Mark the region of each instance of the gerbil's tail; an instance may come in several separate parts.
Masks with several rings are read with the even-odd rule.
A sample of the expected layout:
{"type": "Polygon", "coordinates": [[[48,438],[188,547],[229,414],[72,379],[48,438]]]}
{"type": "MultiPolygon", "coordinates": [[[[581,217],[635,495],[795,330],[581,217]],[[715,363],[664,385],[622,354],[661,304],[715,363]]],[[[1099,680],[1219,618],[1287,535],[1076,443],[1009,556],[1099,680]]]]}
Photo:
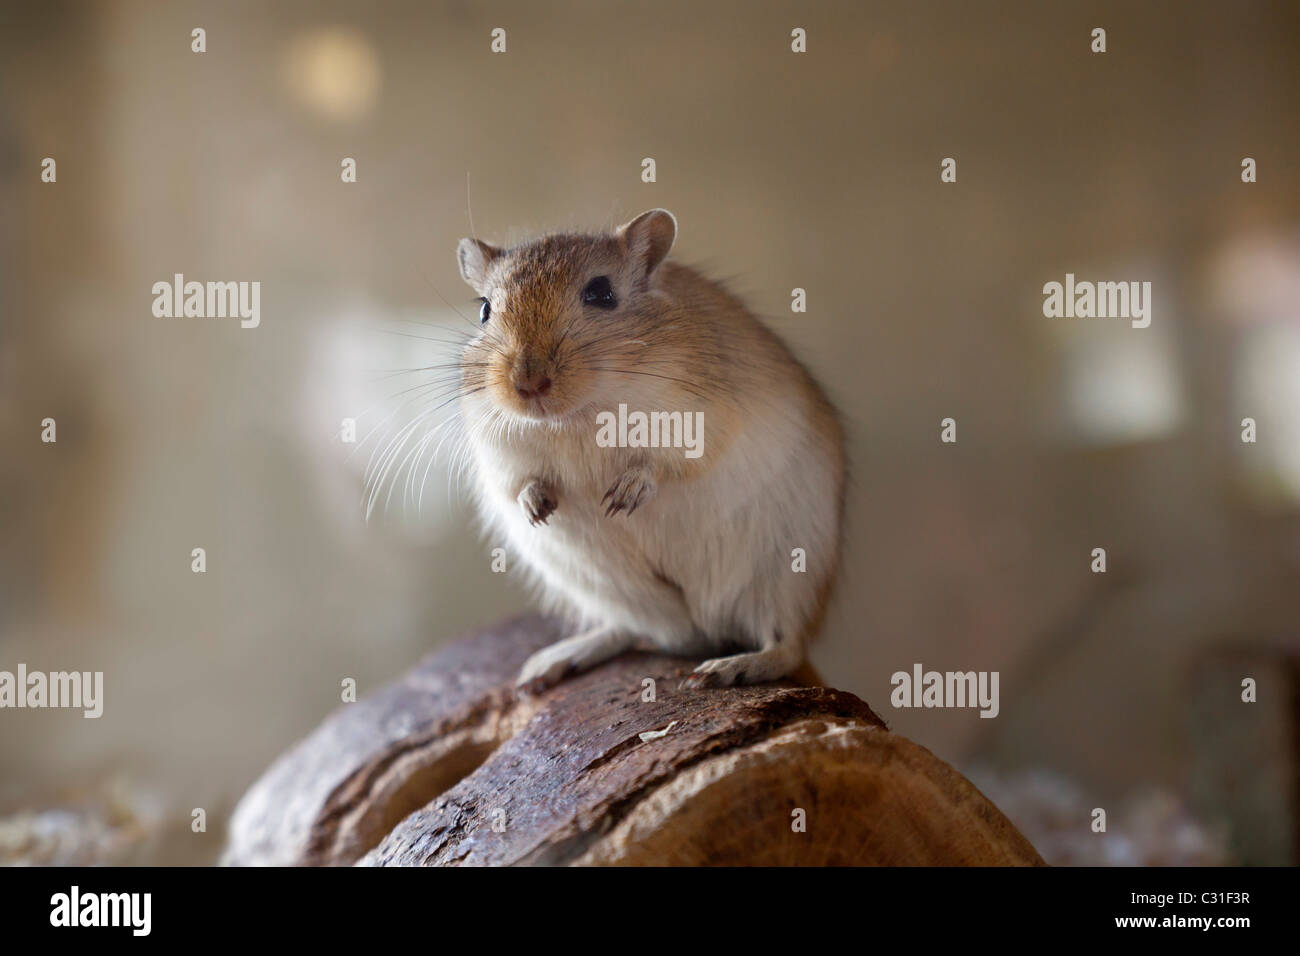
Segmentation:
{"type": "Polygon", "coordinates": [[[788,679],[800,685],[812,687],[826,687],[826,682],[806,657],[799,667],[788,675],[788,679]]]}
{"type": "Polygon", "coordinates": [[[828,608],[839,575],[839,561],[837,556],[836,564],[826,576],[819,586],[815,605],[804,626],[801,635],[801,646],[804,656],[800,666],[790,674],[790,679],[808,686],[828,686],[813,666],[807,656],[812,644],[824,629],[828,608]]]}

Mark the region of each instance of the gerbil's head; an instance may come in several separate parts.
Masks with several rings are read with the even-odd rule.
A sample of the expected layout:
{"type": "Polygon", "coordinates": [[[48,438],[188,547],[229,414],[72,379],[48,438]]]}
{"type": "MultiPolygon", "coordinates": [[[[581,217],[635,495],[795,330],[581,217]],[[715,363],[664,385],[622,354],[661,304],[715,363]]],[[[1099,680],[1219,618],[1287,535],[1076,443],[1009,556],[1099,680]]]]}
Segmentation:
{"type": "Polygon", "coordinates": [[[629,384],[637,384],[636,365],[645,363],[646,340],[662,308],[655,285],[655,272],[673,246],[677,224],[671,213],[655,208],[610,233],[591,235],[552,235],[506,250],[475,239],[462,239],[457,250],[461,276],[481,296],[480,331],[465,348],[462,358],[463,384],[470,393],[482,392],[496,408],[512,419],[558,422],[585,406],[610,407],[626,397],[629,384]]]}

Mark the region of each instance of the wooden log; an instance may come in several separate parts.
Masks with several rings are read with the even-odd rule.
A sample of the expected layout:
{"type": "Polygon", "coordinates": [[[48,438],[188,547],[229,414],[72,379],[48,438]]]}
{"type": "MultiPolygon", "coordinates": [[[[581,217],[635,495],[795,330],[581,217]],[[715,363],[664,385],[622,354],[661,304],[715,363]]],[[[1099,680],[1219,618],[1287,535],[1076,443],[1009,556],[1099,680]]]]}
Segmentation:
{"type": "Polygon", "coordinates": [[[1043,865],[1034,848],[971,783],[923,748],[891,732],[863,701],[845,692],[791,682],[718,690],[678,689],[696,661],[630,653],[534,697],[517,697],[513,680],[529,653],[566,635],[556,620],[527,616],[495,627],[433,653],[404,677],[359,703],[345,705],[270,768],[245,796],[233,816],[224,863],[235,865],[508,865],[512,864],[729,865],[1043,865]]]}

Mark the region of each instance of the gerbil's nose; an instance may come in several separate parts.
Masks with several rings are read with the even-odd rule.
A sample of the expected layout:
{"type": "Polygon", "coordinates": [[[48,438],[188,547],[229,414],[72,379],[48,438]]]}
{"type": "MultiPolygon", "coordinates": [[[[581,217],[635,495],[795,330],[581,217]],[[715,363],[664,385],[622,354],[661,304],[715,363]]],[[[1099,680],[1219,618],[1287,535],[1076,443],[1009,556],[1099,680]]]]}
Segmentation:
{"type": "Polygon", "coordinates": [[[517,371],[513,377],[513,382],[519,395],[526,399],[538,398],[547,394],[551,388],[552,382],[549,376],[542,372],[536,372],[526,373],[517,371]]]}

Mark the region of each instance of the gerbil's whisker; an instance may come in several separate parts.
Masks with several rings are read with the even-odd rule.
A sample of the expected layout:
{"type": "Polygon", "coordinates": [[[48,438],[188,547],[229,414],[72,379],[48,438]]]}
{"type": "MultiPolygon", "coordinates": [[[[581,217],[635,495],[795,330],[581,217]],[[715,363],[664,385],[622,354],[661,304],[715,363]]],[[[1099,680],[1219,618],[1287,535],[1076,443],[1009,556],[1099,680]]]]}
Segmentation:
{"type": "Polygon", "coordinates": [[[705,398],[705,392],[697,385],[685,379],[641,370],[634,370],[618,368],[590,366],[592,370],[619,374],[648,376],[673,382],[684,386],[686,390],[697,397],[705,398]]]}

